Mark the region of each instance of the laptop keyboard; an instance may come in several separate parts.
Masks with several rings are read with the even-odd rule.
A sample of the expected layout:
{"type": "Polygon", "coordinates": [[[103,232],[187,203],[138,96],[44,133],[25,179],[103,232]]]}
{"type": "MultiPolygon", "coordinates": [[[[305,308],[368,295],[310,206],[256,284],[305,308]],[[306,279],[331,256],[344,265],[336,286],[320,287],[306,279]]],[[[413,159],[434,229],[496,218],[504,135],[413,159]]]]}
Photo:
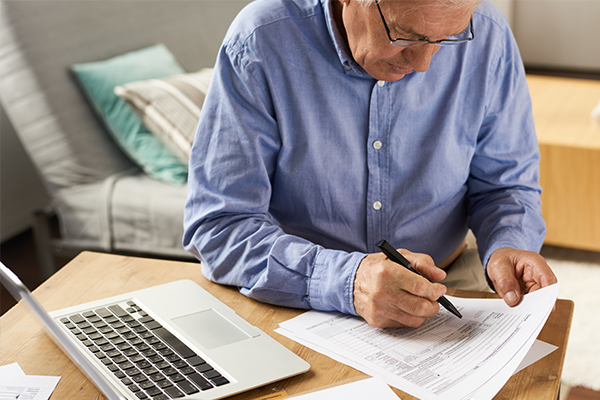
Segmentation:
{"type": "Polygon", "coordinates": [[[137,398],[160,400],[181,397],[230,383],[224,376],[156,321],[131,300],[122,306],[117,304],[65,317],[60,320],[137,398]]]}

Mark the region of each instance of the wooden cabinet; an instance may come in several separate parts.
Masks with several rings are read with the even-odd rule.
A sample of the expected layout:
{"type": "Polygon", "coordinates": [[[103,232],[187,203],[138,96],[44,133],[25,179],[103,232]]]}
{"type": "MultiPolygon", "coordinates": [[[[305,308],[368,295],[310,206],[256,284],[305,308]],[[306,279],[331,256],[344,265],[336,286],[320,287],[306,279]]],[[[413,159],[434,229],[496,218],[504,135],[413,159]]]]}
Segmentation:
{"type": "Polygon", "coordinates": [[[600,81],[537,76],[530,75],[527,77],[533,104],[533,112],[541,154],[540,179],[543,190],[542,197],[542,210],[547,226],[546,244],[595,251],[600,251],[600,124],[591,119],[591,113],[600,99],[600,81]]]}

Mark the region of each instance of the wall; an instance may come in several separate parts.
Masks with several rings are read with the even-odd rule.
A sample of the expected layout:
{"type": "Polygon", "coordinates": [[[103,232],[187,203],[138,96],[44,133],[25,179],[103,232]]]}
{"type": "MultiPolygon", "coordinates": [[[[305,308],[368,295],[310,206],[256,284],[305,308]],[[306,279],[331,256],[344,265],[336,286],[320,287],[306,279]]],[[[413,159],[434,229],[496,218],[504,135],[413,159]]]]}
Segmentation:
{"type": "Polygon", "coordinates": [[[600,35],[600,0],[493,0],[505,14],[510,23],[519,46],[523,60],[526,66],[536,68],[600,72],[600,46],[598,42],[600,35]]]}
{"type": "Polygon", "coordinates": [[[0,106],[0,238],[2,242],[29,228],[32,224],[32,215],[35,210],[43,207],[49,203],[49,198],[37,174],[7,118],[4,109],[0,106]]]}

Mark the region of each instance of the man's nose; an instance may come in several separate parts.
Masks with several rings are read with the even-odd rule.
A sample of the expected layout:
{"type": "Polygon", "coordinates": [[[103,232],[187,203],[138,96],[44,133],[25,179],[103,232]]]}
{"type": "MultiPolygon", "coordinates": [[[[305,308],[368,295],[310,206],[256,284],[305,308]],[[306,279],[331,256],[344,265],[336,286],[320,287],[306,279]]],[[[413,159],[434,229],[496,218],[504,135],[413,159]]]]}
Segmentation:
{"type": "Polygon", "coordinates": [[[430,65],[431,60],[432,56],[436,53],[440,46],[429,44],[425,44],[421,45],[409,47],[404,50],[404,55],[411,65],[415,71],[419,72],[423,72],[427,71],[430,65]]]}

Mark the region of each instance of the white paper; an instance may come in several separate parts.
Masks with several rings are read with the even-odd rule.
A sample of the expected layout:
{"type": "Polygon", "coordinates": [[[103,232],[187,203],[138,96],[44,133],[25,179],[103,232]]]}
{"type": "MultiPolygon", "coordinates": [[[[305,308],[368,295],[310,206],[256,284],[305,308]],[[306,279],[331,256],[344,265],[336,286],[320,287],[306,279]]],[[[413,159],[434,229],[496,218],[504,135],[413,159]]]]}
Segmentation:
{"type": "Polygon", "coordinates": [[[26,375],[18,365],[15,363],[0,367],[0,400],[48,400],[61,377],[47,376],[40,376],[26,375]]]}
{"type": "MultiPolygon", "coordinates": [[[[510,377],[530,365],[549,354],[559,347],[537,340],[535,340],[532,346],[529,348],[528,342],[518,354],[501,370],[493,377],[475,392],[468,396],[468,400],[483,400],[493,398],[499,391],[510,377]],[[513,373],[514,366],[520,358],[520,354],[528,349],[524,357],[513,373]]],[[[537,337],[539,332],[531,336],[537,337]]]]}
{"type": "Polygon", "coordinates": [[[292,397],[299,400],[330,400],[334,399],[355,400],[373,399],[382,400],[398,400],[397,396],[385,382],[379,378],[368,378],[362,380],[302,395],[292,397]]]}
{"type": "Polygon", "coordinates": [[[416,397],[437,400],[464,399],[477,394],[477,399],[490,398],[503,386],[524,358],[549,315],[558,293],[558,285],[554,285],[525,296],[519,307],[510,308],[500,299],[464,299],[447,296],[463,315],[463,319],[458,319],[444,309],[435,317],[427,321],[419,328],[385,329],[372,328],[360,318],[340,314],[311,311],[281,324],[280,332],[308,346],[327,350],[326,354],[368,374],[381,377],[388,383],[416,397]],[[487,387],[480,389],[484,383],[487,387]]]}
{"type": "Polygon", "coordinates": [[[519,372],[528,366],[532,364],[555,351],[559,347],[539,340],[535,340],[534,344],[527,353],[513,374],[515,374],[519,372]]]}

